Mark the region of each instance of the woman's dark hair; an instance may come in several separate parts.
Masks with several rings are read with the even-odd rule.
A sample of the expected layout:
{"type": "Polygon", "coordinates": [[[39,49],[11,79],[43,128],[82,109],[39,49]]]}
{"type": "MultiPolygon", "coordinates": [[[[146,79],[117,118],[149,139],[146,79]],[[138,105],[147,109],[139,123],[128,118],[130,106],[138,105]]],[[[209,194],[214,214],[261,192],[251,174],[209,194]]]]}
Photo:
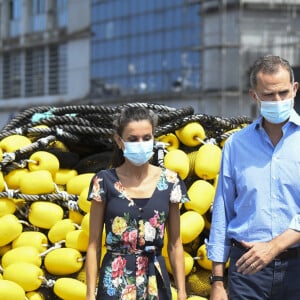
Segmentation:
{"type": "MultiPolygon", "coordinates": [[[[116,132],[121,138],[123,133],[124,129],[130,122],[135,121],[140,121],[147,120],[151,123],[153,132],[156,126],[158,121],[158,117],[152,110],[142,107],[125,107],[120,112],[116,113],[114,118],[113,125],[115,134],[116,132]]],[[[111,167],[114,168],[120,166],[124,161],[123,151],[114,144],[114,151],[112,156],[111,167]]]]}

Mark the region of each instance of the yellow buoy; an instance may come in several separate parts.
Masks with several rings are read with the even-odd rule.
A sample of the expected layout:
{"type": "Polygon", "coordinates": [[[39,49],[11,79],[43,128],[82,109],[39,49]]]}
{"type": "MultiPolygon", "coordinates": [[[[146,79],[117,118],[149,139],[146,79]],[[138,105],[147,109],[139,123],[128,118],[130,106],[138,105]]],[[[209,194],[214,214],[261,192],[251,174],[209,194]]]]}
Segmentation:
{"type": "Polygon", "coordinates": [[[180,144],[178,139],[176,135],[173,133],[167,133],[167,134],[159,136],[157,139],[157,141],[162,142],[166,144],[166,147],[167,151],[172,151],[170,150],[178,149],[180,144]]]}
{"type": "Polygon", "coordinates": [[[87,251],[88,243],[89,236],[81,229],[76,229],[78,230],[71,231],[66,234],[66,241],[65,243],[66,247],[76,249],[81,252],[85,252],[87,251]]]}
{"type": "Polygon", "coordinates": [[[1,278],[0,283],[0,300],[24,300],[25,298],[25,292],[23,288],[20,285],[13,281],[9,280],[2,280],[1,278]]]}
{"type": "Polygon", "coordinates": [[[2,171],[0,171],[0,192],[1,192],[5,190],[4,177],[2,171]]]}
{"type": "Polygon", "coordinates": [[[202,145],[199,149],[196,156],[194,169],[197,176],[201,178],[206,180],[213,179],[218,175],[220,169],[221,157],[222,152],[220,147],[216,145],[211,143],[207,143],[207,144],[202,145]]]}
{"type": "Polygon", "coordinates": [[[51,193],[54,191],[55,187],[52,177],[51,173],[47,170],[37,170],[39,171],[34,171],[23,174],[23,175],[20,179],[20,187],[21,193],[26,194],[46,194],[51,193]]]}
{"type": "Polygon", "coordinates": [[[11,170],[8,174],[4,176],[5,181],[7,184],[8,188],[13,189],[19,189],[20,185],[20,180],[23,176],[29,172],[28,169],[26,169],[22,168],[24,169],[17,169],[11,170]]]}
{"type": "Polygon", "coordinates": [[[1,217],[0,218],[0,246],[3,246],[8,244],[18,237],[21,233],[23,229],[23,227],[16,216],[12,214],[8,214],[1,217]]]}
{"type": "Polygon", "coordinates": [[[86,298],[86,284],[76,279],[70,278],[61,278],[57,279],[54,285],[53,290],[56,295],[62,299],[67,300],[85,300],[86,298]]]}
{"type": "Polygon", "coordinates": [[[178,298],[177,291],[172,285],[171,288],[172,300],[177,300],[178,298]]]}
{"type": "Polygon", "coordinates": [[[59,169],[55,174],[54,178],[54,182],[59,185],[65,186],[70,179],[78,175],[77,171],[73,169],[59,169]]]}
{"type": "Polygon", "coordinates": [[[11,243],[3,246],[0,246],[0,257],[1,257],[12,248],[11,243]]]}
{"type": "Polygon", "coordinates": [[[85,214],[82,220],[81,224],[81,228],[88,237],[89,235],[89,225],[90,217],[90,213],[86,213],[88,214],[85,214]]]}
{"type": "Polygon", "coordinates": [[[207,181],[199,179],[199,180],[194,181],[188,190],[188,195],[191,201],[184,203],[185,208],[188,210],[192,210],[196,211],[202,215],[206,213],[206,211],[210,208],[213,201],[214,196],[215,192],[215,189],[212,184],[211,184],[207,181]]]}
{"type": "Polygon", "coordinates": [[[0,147],[3,153],[8,152],[14,152],[19,149],[27,146],[31,144],[31,143],[30,139],[24,136],[15,134],[17,135],[11,135],[4,138],[0,141],[0,147]]]}
{"type": "Polygon", "coordinates": [[[10,265],[6,268],[4,269],[3,276],[4,279],[13,281],[20,285],[26,292],[29,291],[33,291],[39,288],[41,285],[43,278],[44,275],[42,269],[41,269],[37,266],[33,264],[25,262],[18,262],[10,265]]]}
{"type": "Polygon", "coordinates": [[[201,124],[197,122],[190,122],[185,125],[181,128],[177,130],[175,130],[175,132],[180,141],[185,145],[190,147],[194,147],[200,145],[201,143],[205,138],[205,131],[201,124]]]}
{"type": "Polygon", "coordinates": [[[12,243],[12,247],[14,248],[26,246],[31,246],[36,248],[39,252],[40,253],[44,252],[48,247],[48,241],[47,237],[44,233],[37,231],[23,231],[12,243]]]}
{"type": "Polygon", "coordinates": [[[16,210],[16,205],[13,200],[6,198],[1,198],[0,201],[0,217],[1,217],[7,214],[14,214],[14,213],[16,210]]]}
{"type": "Polygon", "coordinates": [[[72,220],[73,222],[74,223],[79,225],[80,224],[81,224],[83,216],[80,212],[69,209],[68,214],[68,218],[72,220]]]}
{"type": "Polygon", "coordinates": [[[49,229],[48,234],[48,239],[53,243],[55,243],[66,239],[66,235],[71,231],[73,231],[77,228],[74,225],[73,221],[70,219],[62,219],[64,220],[60,220],[57,222],[49,229]]]}
{"type": "Polygon", "coordinates": [[[63,152],[69,152],[69,148],[61,141],[60,140],[56,140],[52,145],[53,147],[62,151],[63,152]]]}
{"type": "Polygon", "coordinates": [[[204,244],[203,244],[198,248],[197,253],[197,263],[203,268],[207,270],[212,270],[212,261],[210,261],[207,257],[206,245],[204,244]]]}
{"type": "Polygon", "coordinates": [[[83,210],[86,213],[88,213],[90,210],[91,205],[91,201],[89,201],[87,200],[89,188],[89,186],[88,186],[84,188],[80,194],[78,201],[78,205],[82,211],[83,210]]]}
{"type": "Polygon", "coordinates": [[[35,291],[31,291],[31,292],[26,293],[26,296],[28,300],[46,300],[46,298],[39,292],[35,291]]]}
{"type": "Polygon", "coordinates": [[[56,172],[58,171],[60,166],[58,158],[53,154],[49,152],[45,151],[36,151],[30,156],[29,160],[28,167],[31,172],[34,171],[46,170],[50,172],[51,173],[53,178],[54,178],[56,172]]]}
{"type": "Polygon", "coordinates": [[[181,239],[183,244],[190,243],[200,235],[204,228],[205,223],[203,218],[202,215],[195,211],[187,211],[183,213],[182,213],[180,217],[180,223],[181,223],[180,227],[180,231],[181,239]]]}
{"type": "MultiPolygon", "coordinates": [[[[188,252],[184,251],[184,259],[185,273],[186,277],[192,270],[194,265],[194,260],[193,258],[188,252]]],[[[170,262],[168,257],[165,257],[165,261],[167,270],[170,274],[173,274],[170,262]]]]}
{"type": "Polygon", "coordinates": [[[28,216],[28,219],[30,223],[38,227],[46,229],[49,229],[55,224],[59,221],[63,219],[64,212],[62,207],[55,203],[50,202],[46,201],[38,201],[31,204],[28,216]]]}
{"type": "Polygon", "coordinates": [[[179,149],[174,149],[174,150],[167,152],[164,158],[164,166],[169,169],[175,171],[180,177],[180,178],[184,180],[188,175],[189,173],[189,159],[187,155],[183,150],[179,149]]]}
{"type": "MultiPolygon", "coordinates": [[[[212,261],[209,260],[207,256],[206,246],[207,245],[203,244],[198,248],[197,253],[197,263],[204,269],[208,270],[212,270],[212,261]]],[[[225,266],[227,269],[229,265],[229,261],[226,262],[225,266]]]]}
{"type": "Polygon", "coordinates": [[[220,146],[223,147],[224,147],[225,142],[227,141],[228,137],[232,135],[238,131],[242,129],[243,128],[237,128],[230,130],[223,133],[224,136],[227,136],[220,142],[220,146]]]}
{"type": "Polygon", "coordinates": [[[59,248],[53,250],[46,254],[44,261],[44,265],[48,272],[54,275],[67,275],[72,274],[79,271],[82,267],[83,263],[83,259],[81,254],[78,250],[71,248],[59,248]]]}
{"type": "Polygon", "coordinates": [[[66,191],[70,194],[80,195],[80,194],[84,188],[90,185],[90,182],[95,173],[84,173],[73,177],[67,182],[66,187],[66,191]]]}
{"type": "Polygon", "coordinates": [[[21,246],[23,247],[14,248],[5,253],[2,258],[2,266],[5,268],[14,263],[19,262],[26,262],[34,264],[39,267],[41,266],[42,260],[40,254],[36,248],[31,246],[21,246]]]}

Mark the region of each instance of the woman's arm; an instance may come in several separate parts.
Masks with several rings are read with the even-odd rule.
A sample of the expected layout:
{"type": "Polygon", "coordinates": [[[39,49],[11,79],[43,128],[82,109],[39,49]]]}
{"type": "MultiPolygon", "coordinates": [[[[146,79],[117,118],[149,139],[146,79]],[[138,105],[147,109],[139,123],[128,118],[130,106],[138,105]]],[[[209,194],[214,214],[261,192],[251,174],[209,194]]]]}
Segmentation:
{"type": "Polygon", "coordinates": [[[99,260],[101,256],[101,245],[104,222],[105,203],[103,201],[99,202],[99,201],[92,200],[90,212],[89,233],[89,242],[87,251],[86,256],[86,272],[87,292],[86,299],[91,300],[95,299],[95,293],[97,281],[98,272],[99,264],[99,260]]]}
{"type": "Polygon", "coordinates": [[[174,278],[177,289],[178,296],[178,300],[186,300],[185,274],[184,255],[183,246],[180,237],[180,214],[179,203],[170,203],[169,215],[167,227],[168,233],[167,231],[168,237],[168,245],[167,247],[169,260],[171,265],[174,278]]]}

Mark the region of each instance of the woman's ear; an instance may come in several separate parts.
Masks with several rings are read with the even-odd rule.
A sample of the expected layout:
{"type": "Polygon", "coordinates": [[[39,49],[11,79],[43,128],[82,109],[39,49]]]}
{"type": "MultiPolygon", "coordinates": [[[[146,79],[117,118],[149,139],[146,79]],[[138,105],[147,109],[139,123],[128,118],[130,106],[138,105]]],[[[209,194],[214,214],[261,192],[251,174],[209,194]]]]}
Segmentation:
{"type": "Polygon", "coordinates": [[[118,148],[122,150],[123,143],[121,138],[116,132],[113,136],[114,140],[116,143],[118,148]]]}

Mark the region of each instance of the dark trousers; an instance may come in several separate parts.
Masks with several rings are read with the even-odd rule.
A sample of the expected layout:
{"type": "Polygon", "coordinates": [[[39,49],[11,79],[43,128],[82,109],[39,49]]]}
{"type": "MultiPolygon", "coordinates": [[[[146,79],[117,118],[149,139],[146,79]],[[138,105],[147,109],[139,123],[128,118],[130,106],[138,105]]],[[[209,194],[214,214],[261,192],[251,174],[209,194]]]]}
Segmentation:
{"type": "Polygon", "coordinates": [[[228,272],[228,292],[230,300],[300,300],[300,257],[296,257],[280,259],[275,259],[263,269],[255,274],[251,275],[244,275],[236,271],[235,262],[247,251],[234,246],[233,245],[230,256],[230,264],[228,272]]]}

